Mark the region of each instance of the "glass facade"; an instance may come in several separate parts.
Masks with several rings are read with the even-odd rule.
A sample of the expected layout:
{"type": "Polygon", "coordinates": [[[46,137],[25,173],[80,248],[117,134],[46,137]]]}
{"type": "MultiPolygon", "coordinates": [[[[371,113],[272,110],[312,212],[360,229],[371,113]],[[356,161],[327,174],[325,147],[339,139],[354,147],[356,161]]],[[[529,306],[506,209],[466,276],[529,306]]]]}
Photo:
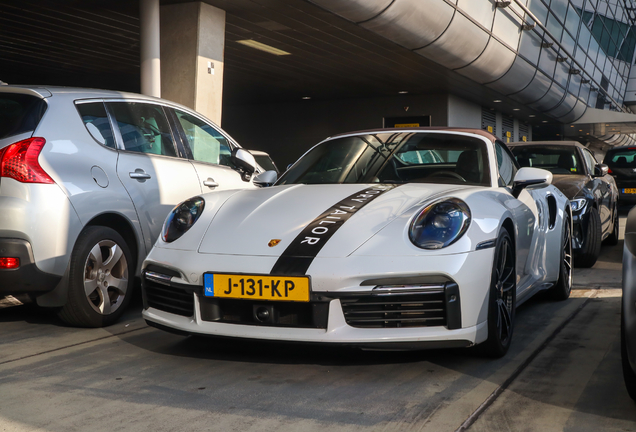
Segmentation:
{"type": "Polygon", "coordinates": [[[527,7],[547,29],[549,36],[540,31],[522,33],[518,54],[547,75],[552,76],[555,84],[572,95],[584,101],[587,106],[604,109],[620,110],[622,105],[636,45],[636,36],[633,23],[634,11],[628,10],[633,6],[631,1],[602,0],[527,0],[527,7]],[[570,69],[579,69],[583,74],[572,74],[570,70],[550,69],[554,64],[551,58],[559,47],[548,47],[531,41],[537,37],[560,42],[563,49],[561,55],[565,58],[571,55],[575,61],[570,64],[570,69]]]}
{"type": "Polygon", "coordinates": [[[346,18],[354,20],[353,10],[357,10],[377,13],[381,4],[386,9],[358,24],[476,82],[509,97],[519,103],[546,114],[564,123],[574,122],[584,114],[588,107],[619,111],[629,111],[624,105],[636,43],[634,24],[636,0],[516,0],[494,4],[492,0],[356,0],[311,0],[346,18]]]}

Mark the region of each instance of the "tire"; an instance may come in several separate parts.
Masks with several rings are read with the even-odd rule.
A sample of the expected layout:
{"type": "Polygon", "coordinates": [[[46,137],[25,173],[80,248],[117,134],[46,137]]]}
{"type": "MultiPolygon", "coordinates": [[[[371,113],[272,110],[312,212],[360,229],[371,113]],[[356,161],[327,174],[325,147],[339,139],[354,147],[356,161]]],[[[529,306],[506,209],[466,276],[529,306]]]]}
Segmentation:
{"type": "Polygon", "coordinates": [[[632,399],[636,401],[636,372],[632,368],[629,361],[626,345],[626,338],[623,320],[621,320],[621,355],[623,374],[625,385],[629,395],[632,399]]]}
{"type": "Polygon", "coordinates": [[[117,321],[122,315],[132,296],[133,288],[134,263],[128,246],[122,237],[112,229],[100,226],[92,226],[86,228],[80,235],[74,247],[70,260],[68,294],[67,303],[59,310],[58,315],[63,321],[71,325],[81,327],[102,327],[110,325],[117,321]]]}
{"type": "Polygon", "coordinates": [[[593,207],[590,211],[587,232],[583,241],[583,245],[580,251],[576,254],[574,262],[575,266],[588,268],[593,266],[596,262],[600,254],[601,242],[601,236],[602,232],[600,218],[598,211],[593,207]]]}
{"type": "Polygon", "coordinates": [[[615,207],[613,214],[614,217],[612,231],[609,236],[605,239],[604,244],[608,245],[613,246],[617,245],[619,240],[619,224],[618,211],[615,207]]]}
{"type": "Polygon", "coordinates": [[[515,255],[510,235],[506,229],[502,228],[497,240],[493,263],[488,304],[488,339],[479,346],[479,350],[483,355],[493,358],[503,357],[507,352],[510,346],[513,332],[516,306],[516,284],[515,255]]]}
{"type": "Polygon", "coordinates": [[[559,277],[557,281],[553,287],[549,289],[550,297],[555,300],[560,301],[568,299],[571,293],[572,285],[572,269],[573,265],[572,250],[572,244],[571,225],[570,218],[566,217],[563,224],[563,231],[561,245],[559,277]]]}

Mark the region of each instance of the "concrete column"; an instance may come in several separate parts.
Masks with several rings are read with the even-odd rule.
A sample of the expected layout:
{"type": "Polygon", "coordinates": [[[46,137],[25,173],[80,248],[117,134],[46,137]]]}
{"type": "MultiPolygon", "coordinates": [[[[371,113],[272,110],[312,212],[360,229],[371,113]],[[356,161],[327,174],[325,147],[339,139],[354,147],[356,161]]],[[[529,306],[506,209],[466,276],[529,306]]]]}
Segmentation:
{"type": "Polygon", "coordinates": [[[163,98],[185,105],[199,112],[217,124],[221,122],[222,108],[223,66],[225,38],[225,11],[201,2],[193,2],[161,6],[161,53],[163,61],[161,63],[161,87],[163,98]]]}
{"type": "Polygon", "coordinates": [[[140,0],[140,39],[141,93],[149,96],[161,97],[160,51],[160,9],[159,0],[140,0]]]}

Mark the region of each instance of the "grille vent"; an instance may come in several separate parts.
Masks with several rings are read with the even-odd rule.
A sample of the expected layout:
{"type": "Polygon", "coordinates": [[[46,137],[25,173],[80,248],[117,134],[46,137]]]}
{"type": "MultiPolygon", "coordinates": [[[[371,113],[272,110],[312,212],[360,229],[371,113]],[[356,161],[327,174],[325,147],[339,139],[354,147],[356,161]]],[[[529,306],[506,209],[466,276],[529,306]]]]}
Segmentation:
{"type": "Polygon", "coordinates": [[[486,108],[482,108],[482,129],[490,132],[494,134],[496,133],[496,116],[495,112],[486,108]]]}
{"type": "Polygon", "coordinates": [[[352,298],[341,298],[341,303],[347,324],[353,327],[364,328],[387,328],[445,326],[447,322],[446,312],[445,295],[443,290],[407,295],[371,295],[352,298]]]}
{"type": "Polygon", "coordinates": [[[194,294],[183,289],[173,287],[161,284],[151,280],[144,278],[144,290],[148,306],[166,312],[189,317],[194,316],[194,294]]]}

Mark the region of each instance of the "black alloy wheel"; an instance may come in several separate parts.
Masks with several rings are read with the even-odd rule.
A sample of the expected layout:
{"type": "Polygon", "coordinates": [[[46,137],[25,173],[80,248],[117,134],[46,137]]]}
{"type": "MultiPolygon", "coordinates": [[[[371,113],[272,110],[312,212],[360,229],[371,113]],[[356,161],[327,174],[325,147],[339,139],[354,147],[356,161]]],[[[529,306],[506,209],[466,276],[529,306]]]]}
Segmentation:
{"type": "Polygon", "coordinates": [[[555,300],[565,300],[569,298],[572,286],[572,269],[573,265],[572,248],[571,223],[569,216],[563,221],[563,231],[561,249],[561,260],[559,278],[553,287],[549,290],[551,297],[555,300]]]}
{"type": "Polygon", "coordinates": [[[515,256],[510,235],[504,227],[498,237],[494,256],[488,307],[488,338],[482,345],[481,350],[487,356],[495,358],[504,356],[509,349],[513,333],[516,305],[516,283],[515,256]]]}
{"type": "Polygon", "coordinates": [[[600,217],[597,209],[591,208],[589,211],[589,217],[587,231],[583,239],[583,244],[580,250],[576,255],[574,261],[575,266],[587,268],[592,267],[596,262],[600,254],[601,246],[602,230],[600,217]]]}

